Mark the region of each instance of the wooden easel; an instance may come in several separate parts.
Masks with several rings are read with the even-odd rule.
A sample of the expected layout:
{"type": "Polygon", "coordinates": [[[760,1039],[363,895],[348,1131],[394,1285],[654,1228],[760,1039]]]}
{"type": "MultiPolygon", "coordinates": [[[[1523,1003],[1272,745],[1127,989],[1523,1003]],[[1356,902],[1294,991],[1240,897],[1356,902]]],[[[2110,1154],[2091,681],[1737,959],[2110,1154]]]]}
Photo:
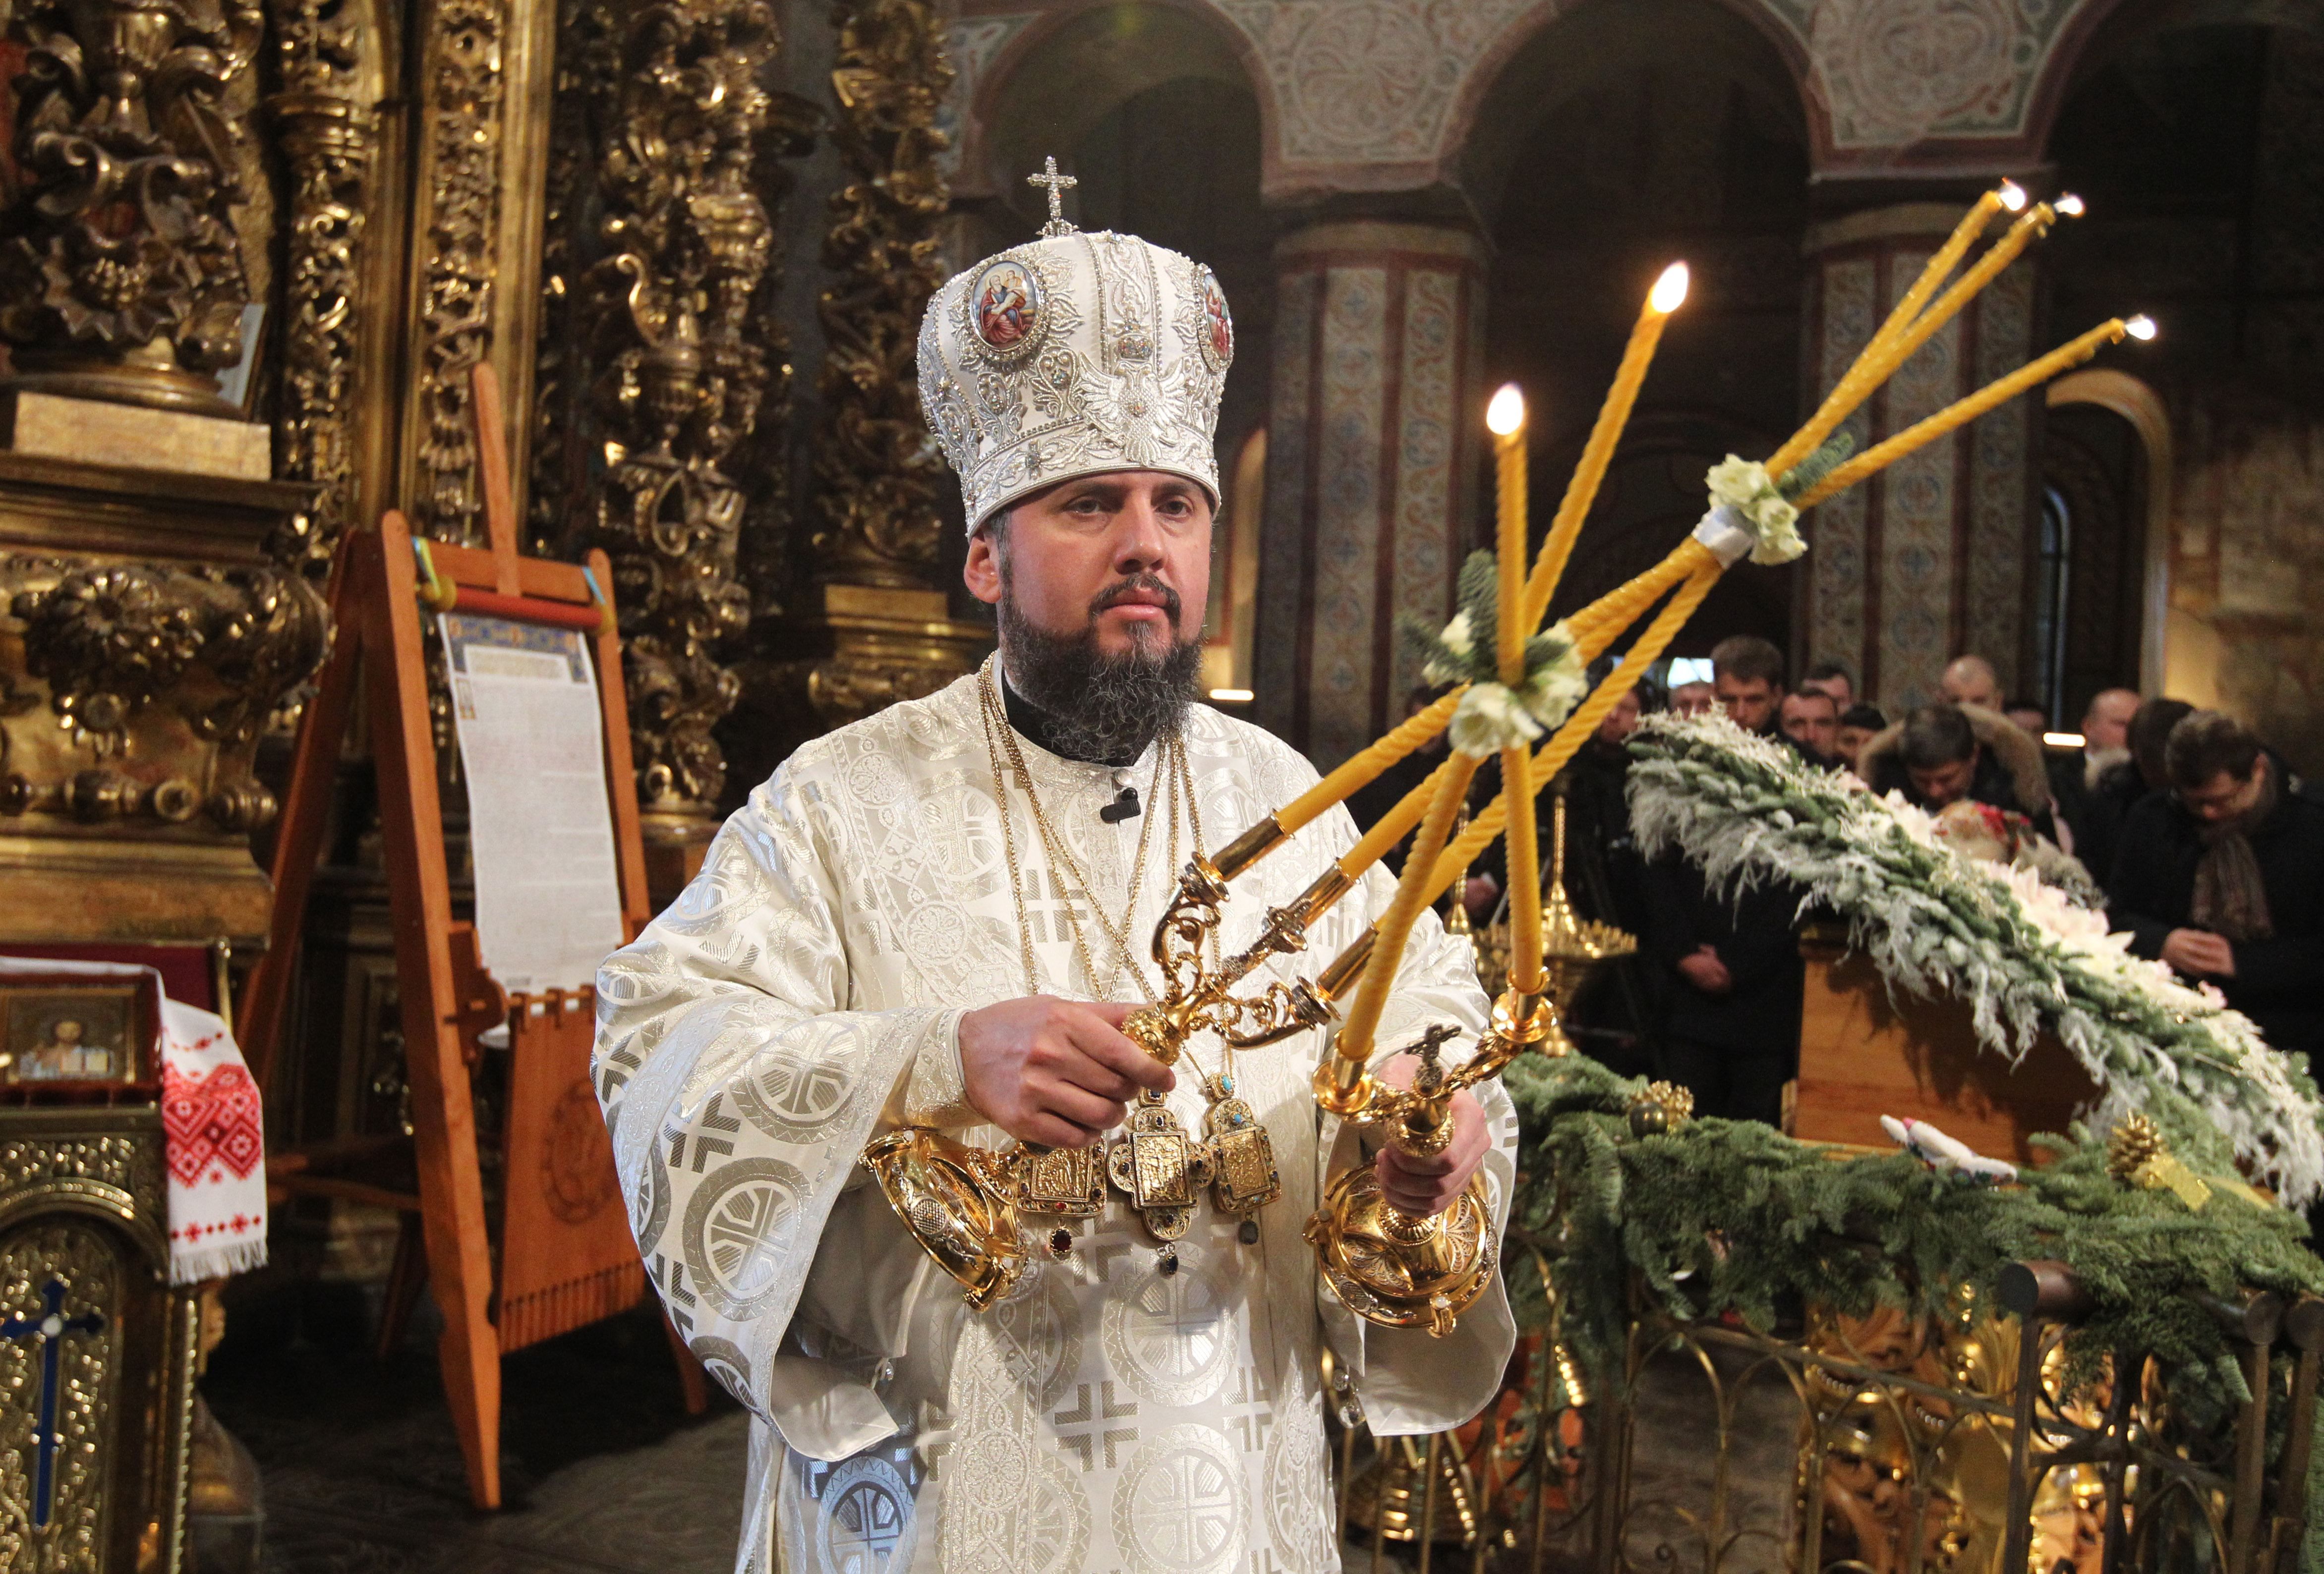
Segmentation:
{"type": "MultiPolygon", "coordinates": [[[[648,1293],[591,1082],[594,990],[507,996],[480,963],[475,929],[453,918],[423,645],[423,590],[431,607],[592,631],[625,939],[650,917],[608,557],[594,550],[584,566],[520,556],[496,378],[479,364],[473,387],[489,548],[426,543],[432,576],[426,585],[407,520],[390,510],[376,531],[350,531],[334,562],[328,593],[338,636],[300,731],[274,860],[272,943],[245,984],[240,1013],[251,1064],[263,1087],[268,1079],[359,667],[367,686],[367,723],[377,776],[413,1128],[410,1155],[417,1183],[377,1180],[380,1140],[276,1156],[268,1174],[282,1193],[332,1196],[387,1205],[419,1219],[425,1269],[445,1321],[438,1354],[475,1504],[499,1507],[500,1358],[504,1353],[633,1307],[648,1293]],[[476,1036],[504,1022],[511,1029],[498,1230],[489,1224],[470,1074],[483,1054],[476,1036]]],[[[420,1269],[404,1253],[390,1288],[390,1326],[418,1293],[420,1269]]],[[[706,1407],[705,1376],[672,1332],[689,1411],[706,1407]]]]}

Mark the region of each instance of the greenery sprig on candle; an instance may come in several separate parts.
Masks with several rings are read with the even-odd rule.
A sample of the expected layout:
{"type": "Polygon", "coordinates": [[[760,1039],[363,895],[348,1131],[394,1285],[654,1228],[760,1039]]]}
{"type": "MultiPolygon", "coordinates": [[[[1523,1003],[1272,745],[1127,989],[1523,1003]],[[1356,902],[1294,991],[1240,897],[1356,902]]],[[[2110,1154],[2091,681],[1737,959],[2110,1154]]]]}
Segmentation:
{"type": "Polygon", "coordinates": [[[1453,749],[1480,759],[1507,748],[1529,744],[1563,722],[1589,693],[1586,671],[1575,640],[1563,621],[1531,636],[1524,645],[1524,680],[1514,686],[1501,683],[1495,640],[1499,613],[1498,560],[1494,553],[1480,550],[1464,561],[1458,581],[1458,612],[1440,630],[1408,613],[1399,621],[1407,646],[1421,662],[1423,679],[1434,685],[1468,683],[1449,726],[1453,749]]]}

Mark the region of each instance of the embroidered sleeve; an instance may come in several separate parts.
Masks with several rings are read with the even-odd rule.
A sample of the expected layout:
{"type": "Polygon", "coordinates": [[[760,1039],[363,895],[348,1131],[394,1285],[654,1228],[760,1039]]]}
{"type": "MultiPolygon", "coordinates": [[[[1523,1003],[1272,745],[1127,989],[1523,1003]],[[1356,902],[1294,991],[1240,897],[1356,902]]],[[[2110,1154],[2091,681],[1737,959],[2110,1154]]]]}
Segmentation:
{"type": "MultiPolygon", "coordinates": [[[[959,1013],[941,1008],[853,1011],[836,882],[841,852],[785,770],[722,828],[699,873],[671,907],[600,970],[595,1073],[634,1233],[651,1279],[690,1348],[745,1406],[780,1427],[784,1406],[770,1386],[781,1342],[833,1205],[859,1170],[856,1160],[905,1073],[954,1042],[959,1013]]],[[[863,1447],[893,1427],[867,1388],[825,1398],[863,1447]]]]}
{"type": "Polygon", "coordinates": [[[904,1088],[903,1119],[908,1124],[957,1129],[983,1123],[985,1118],[969,1102],[961,1062],[956,1025],[954,1033],[925,1039],[912,1063],[904,1088]]]}

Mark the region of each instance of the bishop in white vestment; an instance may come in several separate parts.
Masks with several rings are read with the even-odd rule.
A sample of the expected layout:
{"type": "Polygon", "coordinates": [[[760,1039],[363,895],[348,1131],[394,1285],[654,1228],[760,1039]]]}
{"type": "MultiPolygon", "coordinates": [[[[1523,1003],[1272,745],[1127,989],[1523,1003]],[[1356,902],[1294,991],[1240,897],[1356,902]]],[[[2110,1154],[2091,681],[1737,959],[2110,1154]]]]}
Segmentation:
{"type": "MultiPolygon", "coordinates": [[[[1088,617],[1089,639],[1146,652],[1172,623],[1180,647],[1198,640],[1209,514],[1218,497],[1211,429],[1232,341],[1224,302],[1207,270],[1138,239],[1053,230],[956,278],[932,301],[922,345],[922,395],[970,502],[972,589],[1001,604],[1001,658],[927,699],[899,704],[799,749],[725,825],[683,896],[600,972],[597,1078],[635,1232],[652,1280],[693,1349],[754,1417],[738,1571],[1320,1574],[1338,1569],[1321,1371],[1326,1349],[1377,1435],[1440,1431],[1473,1416],[1496,1391],[1515,1333],[1498,1281],[1444,1339],[1362,1323],[1333,1300],[1300,1232],[1328,1173],[1366,1159],[1356,1136],[1320,1115],[1309,1088],[1328,1030],[1232,1054],[1211,1034],[1188,1044],[1164,1102],[1194,1135],[1229,1093],[1266,1126],[1283,1194],[1246,1220],[1218,1211],[1206,1190],[1183,1239],[1159,1240],[1118,1190],[1098,1217],[1039,1224],[1031,1266],[1014,1295],[978,1313],[899,1221],[858,1158],[869,1139],[908,1122],[997,1149],[993,1008],[1035,998],[1086,1024],[1089,1000],[1139,1005],[1163,988],[1146,947],[1189,855],[1216,850],[1316,779],[1307,762],[1265,732],[1177,699],[1139,749],[1103,731],[1111,683],[1093,679],[1085,706],[1058,698],[1073,643],[1032,631],[1028,617],[1088,617]],[[1070,581],[1084,559],[1099,594],[1070,581]]],[[[1467,947],[1425,916],[1404,956],[1378,1042],[1394,1049],[1447,1022],[1472,1043],[1488,1013],[1467,947]]],[[[1334,809],[1235,882],[1218,940],[1230,955],[1355,841],[1346,813],[1334,809]]],[[[1277,959],[1243,990],[1317,970],[1385,910],[1393,887],[1377,870],[1311,929],[1305,955],[1277,959]]],[[[1500,1228],[1513,1177],[1514,1118],[1496,1082],[1482,1086],[1460,1182],[1481,1164],[1500,1228]]]]}

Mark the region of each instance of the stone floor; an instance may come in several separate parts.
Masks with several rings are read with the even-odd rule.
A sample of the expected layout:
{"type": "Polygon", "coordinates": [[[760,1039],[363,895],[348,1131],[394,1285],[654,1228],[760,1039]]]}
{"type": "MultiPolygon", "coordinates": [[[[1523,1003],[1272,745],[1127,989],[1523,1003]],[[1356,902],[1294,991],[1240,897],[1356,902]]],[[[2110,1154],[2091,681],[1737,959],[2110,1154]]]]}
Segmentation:
{"type": "MultiPolygon", "coordinates": [[[[433,1326],[422,1321],[403,1349],[383,1364],[367,1348],[371,1308],[360,1291],[305,1285],[235,1311],[203,1386],[217,1416],[256,1457],[266,1493],[263,1574],[727,1574],[732,1565],[746,1450],[745,1417],[722,1393],[704,1418],[684,1413],[672,1358],[657,1316],[645,1311],[527,1349],[504,1361],[503,1468],[507,1507],[494,1514],[473,1511],[433,1353],[433,1326]]],[[[1711,1476],[1720,1389],[1735,1390],[1721,1540],[1733,1574],[1783,1569],[1794,1528],[1788,1488],[1798,1406],[1778,1372],[1721,1353],[1708,1370],[1692,1355],[1658,1358],[1640,1387],[1628,1549],[1641,1568],[1702,1563],[1704,1514],[1718,1493],[1711,1476]]],[[[1369,1548],[1348,1550],[1344,1566],[1358,1574],[1375,1567],[1369,1548]]],[[[1545,1561],[1553,1569],[1582,1566],[1562,1545],[1545,1561]]],[[[1381,1561],[1405,1574],[1411,1550],[1398,1548],[1381,1561]]]]}
{"type": "Polygon", "coordinates": [[[263,1574],[724,1574],[732,1568],[746,1447],[744,1415],[721,1393],[705,1418],[686,1416],[660,1324],[650,1314],[616,1320],[518,1353],[504,1362],[503,1466],[507,1507],[494,1514],[470,1509],[461,1460],[426,1327],[386,1364],[363,1347],[360,1306],[335,1307],[311,1293],[272,1305],[236,1310],[203,1386],[217,1416],[257,1458],[266,1494],[263,1574]]]}

